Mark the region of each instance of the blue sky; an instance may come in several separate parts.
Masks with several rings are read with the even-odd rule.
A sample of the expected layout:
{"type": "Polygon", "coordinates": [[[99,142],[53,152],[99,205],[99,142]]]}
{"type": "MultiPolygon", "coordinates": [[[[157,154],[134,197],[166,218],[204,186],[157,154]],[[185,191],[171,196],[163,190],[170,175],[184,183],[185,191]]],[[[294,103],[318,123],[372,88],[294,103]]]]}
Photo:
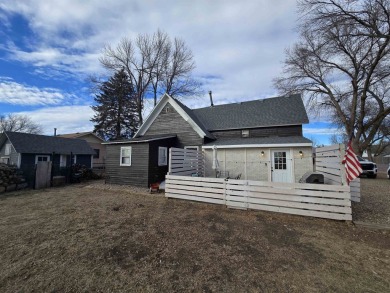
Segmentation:
{"type": "MultiPolygon", "coordinates": [[[[285,49],[296,40],[296,2],[291,0],[257,1],[153,1],[147,0],[141,1],[115,0],[111,1],[89,0],[59,0],[55,1],[39,0],[21,1],[1,0],[0,8],[0,114],[12,113],[25,114],[43,126],[45,134],[52,134],[54,126],[61,133],[92,130],[93,126],[89,121],[94,112],[90,109],[93,99],[87,79],[91,74],[106,75],[98,60],[104,44],[116,45],[122,37],[134,37],[140,33],[153,33],[159,28],[171,36],[183,38],[192,50],[197,66],[194,73],[204,84],[204,96],[196,99],[183,100],[190,107],[200,107],[209,105],[208,90],[212,90],[215,104],[219,104],[270,97],[278,95],[271,81],[281,72],[285,49]]],[[[325,117],[311,117],[309,125],[304,126],[304,135],[318,143],[329,144],[329,136],[336,131],[325,117]]],[[[145,111],[150,111],[152,104],[148,103],[145,111]]]]}

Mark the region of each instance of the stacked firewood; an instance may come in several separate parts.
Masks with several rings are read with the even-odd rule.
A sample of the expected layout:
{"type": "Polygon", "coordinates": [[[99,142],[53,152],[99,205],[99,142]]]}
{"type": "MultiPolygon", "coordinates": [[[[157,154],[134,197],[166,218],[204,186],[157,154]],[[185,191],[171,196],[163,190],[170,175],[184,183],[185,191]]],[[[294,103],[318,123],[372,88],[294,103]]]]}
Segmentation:
{"type": "Polygon", "coordinates": [[[11,185],[18,184],[24,182],[24,180],[23,175],[22,177],[19,170],[15,167],[0,163],[0,187],[6,187],[11,185]]]}

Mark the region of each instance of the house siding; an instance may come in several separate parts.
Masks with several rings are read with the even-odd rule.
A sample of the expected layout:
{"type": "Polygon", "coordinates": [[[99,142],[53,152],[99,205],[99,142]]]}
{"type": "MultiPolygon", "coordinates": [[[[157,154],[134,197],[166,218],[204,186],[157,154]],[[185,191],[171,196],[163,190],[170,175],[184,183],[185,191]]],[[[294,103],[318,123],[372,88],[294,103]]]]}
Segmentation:
{"type": "Polygon", "coordinates": [[[109,177],[109,182],[115,184],[132,185],[144,187],[148,186],[149,155],[149,147],[148,143],[138,143],[134,144],[114,144],[106,146],[106,152],[107,156],[106,161],[106,173],[109,177]],[[120,166],[120,147],[131,146],[132,148],[131,162],[131,166],[120,166]]]}
{"type": "Polygon", "coordinates": [[[183,148],[185,146],[201,146],[203,143],[203,139],[192,127],[188,122],[184,120],[182,116],[176,111],[169,102],[162,110],[146,132],[144,136],[150,135],[177,134],[178,143],[177,147],[183,148]],[[168,113],[167,111],[167,107],[169,107],[168,113]]]}
{"type": "MultiPolygon", "coordinates": [[[[266,127],[249,129],[249,137],[258,137],[281,136],[302,136],[302,125],[296,125],[294,126],[288,126],[270,127],[266,127]]],[[[217,138],[239,138],[242,136],[241,131],[243,129],[237,129],[235,130],[230,130],[216,131],[210,132],[217,138]]]]}
{"type": "MultiPolygon", "coordinates": [[[[219,163],[219,170],[224,171],[228,171],[230,177],[235,177],[241,173],[241,179],[260,181],[271,181],[271,167],[272,165],[270,153],[274,148],[230,148],[228,149],[218,149],[217,156],[219,163]],[[261,156],[261,151],[264,151],[264,156],[261,156]]],[[[300,178],[308,171],[313,171],[313,165],[311,147],[296,147],[292,148],[286,147],[285,149],[290,150],[290,154],[292,161],[292,171],[293,173],[292,182],[299,182],[300,178]],[[303,151],[304,157],[300,156],[299,151],[303,151]]],[[[215,177],[215,170],[212,169],[213,155],[213,151],[209,149],[204,150],[206,161],[206,177],[215,177]]]]}
{"type": "Polygon", "coordinates": [[[9,155],[5,155],[5,151],[6,145],[10,143],[11,142],[7,139],[5,143],[4,143],[0,149],[0,158],[4,157],[8,157],[9,159],[9,164],[13,165],[17,165],[18,163],[19,154],[16,151],[12,144],[11,145],[11,152],[9,155]]]}

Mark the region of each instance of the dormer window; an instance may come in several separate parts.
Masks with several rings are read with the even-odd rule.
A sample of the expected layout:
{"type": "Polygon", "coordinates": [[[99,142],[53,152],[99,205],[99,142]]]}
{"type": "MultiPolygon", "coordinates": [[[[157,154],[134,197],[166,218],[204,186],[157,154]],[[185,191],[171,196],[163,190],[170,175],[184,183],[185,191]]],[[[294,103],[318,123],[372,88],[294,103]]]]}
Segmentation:
{"type": "Polygon", "coordinates": [[[250,135],[250,133],[248,129],[244,129],[246,130],[242,130],[242,137],[245,138],[249,137],[250,135]]]}

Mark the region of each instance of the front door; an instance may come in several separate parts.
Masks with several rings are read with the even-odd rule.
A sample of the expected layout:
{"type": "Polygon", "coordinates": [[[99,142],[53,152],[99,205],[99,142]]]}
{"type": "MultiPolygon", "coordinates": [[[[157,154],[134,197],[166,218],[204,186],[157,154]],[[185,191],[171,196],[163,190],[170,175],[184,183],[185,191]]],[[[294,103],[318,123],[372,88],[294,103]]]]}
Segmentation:
{"type": "Polygon", "coordinates": [[[272,167],[271,171],[272,175],[272,181],[275,182],[292,182],[291,179],[291,166],[290,151],[288,150],[272,150],[272,167]]]}

